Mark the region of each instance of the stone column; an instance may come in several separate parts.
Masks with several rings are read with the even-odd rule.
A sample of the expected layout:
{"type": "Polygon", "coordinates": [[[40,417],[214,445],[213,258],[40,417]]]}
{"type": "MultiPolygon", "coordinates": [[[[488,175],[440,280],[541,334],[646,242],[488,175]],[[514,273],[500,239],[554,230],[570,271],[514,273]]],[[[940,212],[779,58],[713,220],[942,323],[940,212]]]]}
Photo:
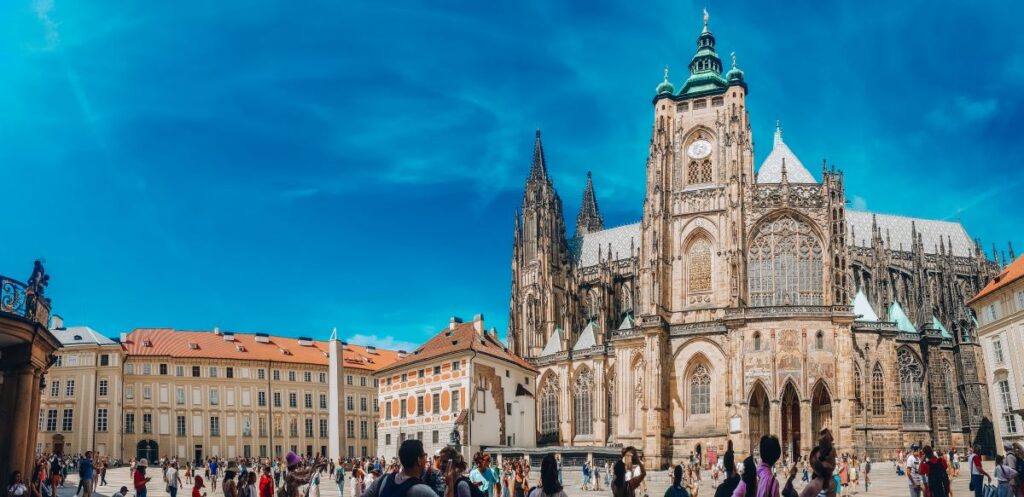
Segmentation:
{"type": "Polygon", "coordinates": [[[660,331],[649,332],[645,338],[645,347],[649,354],[645,384],[647,399],[647,426],[644,435],[644,453],[652,462],[652,468],[659,468],[667,461],[665,451],[665,442],[663,434],[666,409],[664,405],[664,391],[666,387],[662,368],[664,349],[664,344],[660,331]]]}
{"type": "MultiPolygon", "coordinates": [[[[10,421],[11,430],[10,434],[7,475],[16,470],[22,471],[23,475],[26,474],[26,469],[31,466],[31,459],[26,460],[26,446],[30,439],[30,432],[35,433],[35,425],[38,421],[38,411],[33,415],[31,411],[33,404],[32,400],[33,388],[37,388],[35,394],[38,394],[38,386],[34,381],[34,368],[24,368],[16,372],[17,381],[15,403],[11,412],[13,417],[10,421]]],[[[10,379],[12,375],[8,375],[5,380],[10,379]]]]}
{"type": "MultiPolygon", "coordinates": [[[[32,467],[35,460],[35,455],[38,432],[35,428],[38,423],[41,400],[40,398],[41,394],[42,370],[33,368],[32,395],[32,405],[29,410],[29,422],[28,438],[25,449],[25,468],[22,474],[31,478],[32,467]]],[[[87,413],[82,413],[94,424],[95,408],[95,404],[91,415],[87,413]]],[[[84,425],[86,429],[91,430],[95,428],[93,425],[84,425]]],[[[82,448],[83,454],[85,450],[93,450],[94,447],[82,448]]]]}
{"type": "Polygon", "coordinates": [[[817,444],[818,434],[812,431],[812,408],[810,398],[806,398],[799,401],[801,433],[801,453],[805,455],[809,454],[811,449],[817,444]]]}

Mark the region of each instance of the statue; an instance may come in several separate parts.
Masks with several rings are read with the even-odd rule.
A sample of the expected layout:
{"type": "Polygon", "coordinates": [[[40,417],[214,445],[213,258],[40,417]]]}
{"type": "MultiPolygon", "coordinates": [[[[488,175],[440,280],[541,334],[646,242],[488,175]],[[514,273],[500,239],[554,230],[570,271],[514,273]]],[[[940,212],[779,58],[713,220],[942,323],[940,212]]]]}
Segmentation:
{"type": "Polygon", "coordinates": [[[461,440],[459,432],[457,426],[453,426],[453,428],[450,434],[449,441],[448,445],[454,448],[459,449],[461,446],[461,440]]]}
{"type": "Polygon", "coordinates": [[[703,10],[703,21],[705,26],[708,24],[709,20],[709,14],[706,8],[706,6],[703,10]]]}

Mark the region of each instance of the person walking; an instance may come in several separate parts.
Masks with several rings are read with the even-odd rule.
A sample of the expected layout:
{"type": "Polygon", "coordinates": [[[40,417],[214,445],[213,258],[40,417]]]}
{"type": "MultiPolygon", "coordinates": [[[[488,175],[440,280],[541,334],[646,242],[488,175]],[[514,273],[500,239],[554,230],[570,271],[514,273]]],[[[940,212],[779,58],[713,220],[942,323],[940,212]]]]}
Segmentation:
{"type": "Polygon", "coordinates": [[[716,488],[714,497],[731,497],[740,481],[740,477],[736,470],[732,441],[727,441],[727,450],[721,459],[720,459],[724,473],[724,479],[716,488]]]}
{"type": "Polygon", "coordinates": [[[540,484],[526,497],[565,497],[567,496],[562,485],[558,480],[558,464],[555,458],[551,453],[542,458],[540,476],[540,484]]]}
{"type": "Polygon", "coordinates": [[[147,485],[151,478],[144,475],[145,473],[149,462],[144,458],[142,458],[137,461],[133,476],[133,483],[136,493],[136,497],[147,497],[147,485]]]}
{"type": "Polygon", "coordinates": [[[166,471],[165,476],[167,483],[167,491],[170,497],[177,497],[178,490],[182,484],[182,481],[180,476],[177,462],[172,462],[168,467],[166,471]]]}
{"type": "Polygon", "coordinates": [[[864,472],[864,489],[867,493],[870,489],[870,484],[871,482],[870,477],[871,469],[872,465],[870,456],[865,456],[864,472]]]}
{"type": "Polygon", "coordinates": [[[91,497],[93,490],[93,481],[95,469],[92,451],[87,451],[79,463],[79,471],[80,485],[82,489],[82,497],[91,497]]]}
{"type": "Polygon", "coordinates": [[[259,482],[259,497],[273,497],[274,489],[274,481],[270,471],[270,466],[264,464],[259,482]]]}
{"type": "Polygon", "coordinates": [[[997,481],[997,497],[1014,497],[1013,484],[1017,475],[1016,470],[1010,464],[1003,455],[997,455],[995,459],[995,465],[994,474],[997,481]]]}
{"type": "MultiPolygon", "coordinates": [[[[423,470],[426,464],[427,456],[423,449],[422,441],[415,439],[408,439],[403,442],[399,448],[399,459],[401,463],[401,469],[399,473],[390,474],[374,481],[367,489],[362,497],[446,497],[437,495],[430,487],[422,482],[423,470]]],[[[453,468],[449,468],[450,473],[445,476],[454,480],[455,472],[453,468]]],[[[464,460],[462,462],[459,474],[466,469],[464,460]]]]}
{"type": "Polygon", "coordinates": [[[664,497],[690,497],[690,493],[685,486],[683,480],[683,469],[682,465],[676,465],[673,469],[673,478],[671,484],[664,494],[664,497]]]}
{"type": "Polygon", "coordinates": [[[196,475],[194,479],[195,481],[192,492],[192,497],[206,497],[206,493],[204,492],[201,493],[200,490],[205,488],[203,477],[200,475],[196,475]]]}
{"type": "Polygon", "coordinates": [[[968,454],[967,462],[970,469],[970,479],[969,489],[973,491],[975,497],[984,497],[984,478],[991,482],[991,477],[983,467],[980,452],[980,445],[975,444],[968,454]]]}
{"type": "Polygon", "coordinates": [[[948,475],[948,467],[946,461],[935,452],[930,445],[923,448],[924,460],[919,467],[919,472],[926,480],[925,484],[929,497],[950,497],[950,483],[948,475]]]}

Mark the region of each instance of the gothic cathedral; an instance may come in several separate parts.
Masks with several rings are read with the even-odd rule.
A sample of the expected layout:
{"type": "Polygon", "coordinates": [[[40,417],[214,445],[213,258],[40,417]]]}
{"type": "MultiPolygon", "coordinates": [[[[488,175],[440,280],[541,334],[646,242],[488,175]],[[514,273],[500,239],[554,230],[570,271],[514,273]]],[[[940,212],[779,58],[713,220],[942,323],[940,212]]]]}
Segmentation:
{"type": "Polygon", "coordinates": [[[756,171],[744,74],[734,64],[724,76],[706,14],[686,81],[678,91],[666,76],[656,91],[642,218],[639,223],[606,229],[589,174],[573,236],[567,236],[561,201],[548,173],[539,131],[514,235],[508,347],[538,367],[538,443],[577,447],[639,446],[659,466],[697,451],[722,451],[730,438],[739,452],[753,453],[761,434],[778,434],[788,457],[809,453],[821,426],[831,426],[840,451],[887,457],[916,441],[943,447],[992,442],[990,415],[973,318],[965,303],[997,270],[959,223],[847,210],[843,173],[823,166],[817,179],[787,146],[777,124],[771,152],[756,171]]]}

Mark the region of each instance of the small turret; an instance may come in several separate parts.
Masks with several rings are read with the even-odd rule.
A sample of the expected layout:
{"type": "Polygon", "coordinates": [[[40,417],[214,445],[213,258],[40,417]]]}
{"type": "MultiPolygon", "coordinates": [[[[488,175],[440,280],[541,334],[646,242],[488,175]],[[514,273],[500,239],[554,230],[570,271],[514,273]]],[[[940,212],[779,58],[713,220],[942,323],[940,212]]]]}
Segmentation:
{"type": "Polygon", "coordinates": [[[673,84],[669,80],[669,70],[667,65],[664,70],[664,80],[657,86],[656,90],[656,94],[660,96],[665,95],[671,96],[675,93],[675,89],[673,84]]]}
{"type": "Polygon", "coordinates": [[[597,204],[592,179],[592,175],[589,170],[587,173],[587,183],[583,195],[580,209],[576,221],[576,237],[603,230],[603,218],[600,213],[597,204]]]}

